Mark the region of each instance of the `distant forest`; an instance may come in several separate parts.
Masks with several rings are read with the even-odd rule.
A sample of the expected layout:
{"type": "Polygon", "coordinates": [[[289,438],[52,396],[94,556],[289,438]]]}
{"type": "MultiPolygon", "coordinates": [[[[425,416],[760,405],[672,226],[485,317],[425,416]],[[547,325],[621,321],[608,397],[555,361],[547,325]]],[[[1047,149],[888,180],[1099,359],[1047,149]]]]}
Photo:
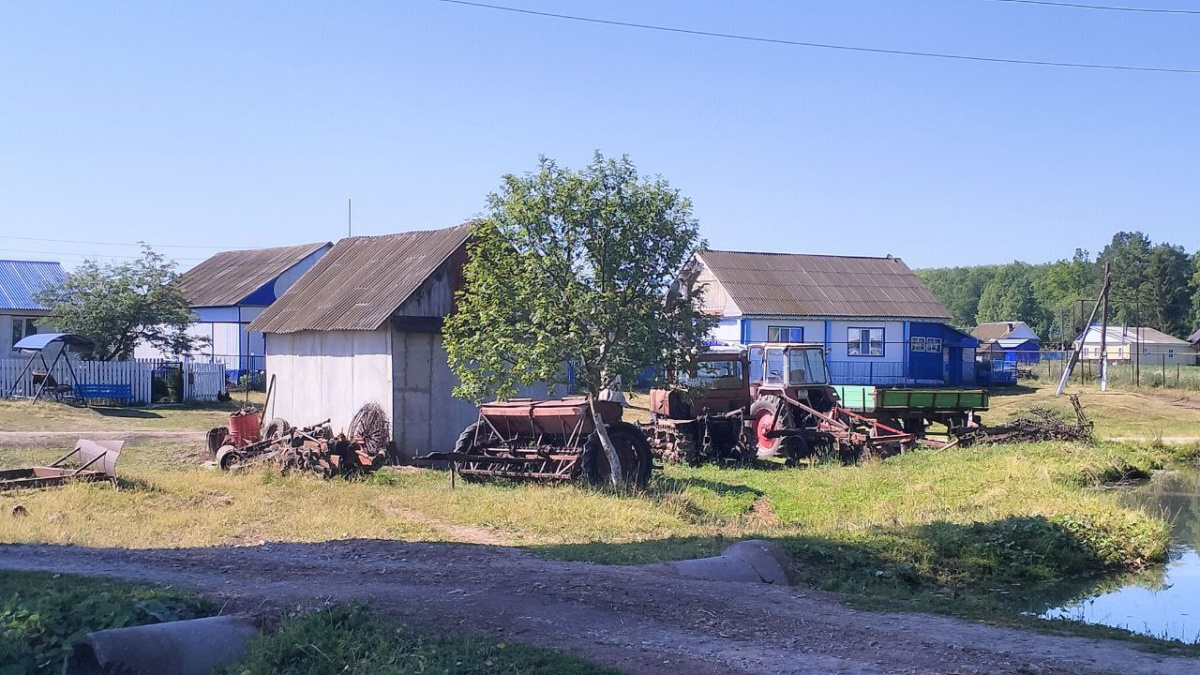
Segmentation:
{"type": "Polygon", "coordinates": [[[1200,252],[1190,255],[1183,247],[1164,242],[1154,243],[1142,232],[1119,232],[1093,261],[1088,251],[1077,248],[1072,258],[1050,263],[1033,265],[1021,262],[999,265],[922,269],[915,272],[954,316],[954,325],[968,331],[982,322],[1018,320],[1028,323],[1047,345],[1069,342],[1081,331],[1100,289],[1106,262],[1112,274],[1109,321],[1116,324],[1148,326],[1185,339],[1200,326],[1200,252]]]}

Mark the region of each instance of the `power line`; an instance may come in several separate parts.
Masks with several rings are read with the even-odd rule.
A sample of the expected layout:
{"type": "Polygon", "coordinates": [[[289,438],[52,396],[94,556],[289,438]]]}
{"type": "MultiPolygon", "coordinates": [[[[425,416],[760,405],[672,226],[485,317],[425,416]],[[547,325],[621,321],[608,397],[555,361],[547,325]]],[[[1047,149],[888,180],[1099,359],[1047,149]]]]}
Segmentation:
{"type": "Polygon", "coordinates": [[[443,3],[499,11],[604,25],[743,41],[844,51],[969,61],[1071,68],[1193,74],[1200,74],[1200,69],[1193,69],[1105,64],[1029,60],[879,48],[820,43],[728,33],[706,31],[563,14],[461,0],[435,0],[443,3]]]}
{"type": "MultiPolygon", "coordinates": [[[[120,246],[131,247],[139,246],[143,242],[135,243],[103,242],[53,239],[0,235],[0,238],[25,241],[77,244],[90,245],[120,246]]],[[[180,245],[158,244],[158,248],[214,249],[219,250],[235,247],[229,247],[209,245],[180,245]]]]}
{"type": "Polygon", "coordinates": [[[1200,10],[1160,8],[1147,8],[1123,6],[1095,5],[1078,3],[1058,2],[1047,0],[990,0],[993,1],[1067,8],[1106,11],[1152,13],[1169,14],[1200,15],[1200,10]]]}

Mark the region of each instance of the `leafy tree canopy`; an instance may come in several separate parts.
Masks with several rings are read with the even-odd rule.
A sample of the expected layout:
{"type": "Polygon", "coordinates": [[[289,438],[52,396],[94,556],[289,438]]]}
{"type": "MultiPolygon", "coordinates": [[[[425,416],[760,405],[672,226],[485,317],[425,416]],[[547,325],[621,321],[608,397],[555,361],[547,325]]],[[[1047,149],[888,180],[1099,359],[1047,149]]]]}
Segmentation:
{"type": "Polygon", "coordinates": [[[104,361],[131,357],[136,345],[143,342],[171,354],[185,353],[199,346],[204,340],[186,334],[186,329],[194,321],[190,306],[176,285],[175,264],[144,245],[141,257],[130,263],[103,265],[89,260],[68,276],[62,284],[47,289],[38,295],[38,301],[50,308],[51,313],[45,322],[57,330],[86,336],[96,343],[91,357],[104,361]]]}
{"type": "Polygon", "coordinates": [[[444,338],[450,363],[461,381],[455,395],[472,400],[513,395],[519,388],[539,382],[564,383],[566,362],[574,363],[578,386],[595,396],[618,377],[629,384],[643,368],[682,369],[700,349],[713,321],[700,313],[686,276],[692,256],[703,246],[689,201],[660,178],[643,179],[627,156],[611,160],[598,153],[585,169],[573,172],[544,157],[535,173],[503,176],[501,190],[489,196],[490,214],[474,230],[456,312],[445,321],[444,338]]]}

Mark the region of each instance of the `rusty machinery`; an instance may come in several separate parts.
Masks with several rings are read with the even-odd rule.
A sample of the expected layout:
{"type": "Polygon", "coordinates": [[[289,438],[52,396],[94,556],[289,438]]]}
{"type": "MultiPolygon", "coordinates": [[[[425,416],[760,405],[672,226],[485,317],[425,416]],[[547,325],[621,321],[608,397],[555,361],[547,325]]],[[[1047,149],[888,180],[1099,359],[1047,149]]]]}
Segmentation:
{"type": "Polygon", "coordinates": [[[586,398],[573,397],[553,400],[513,400],[480,405],[478,420],[464,429],[452,452],[427,454],[421,460],[448,461],[457,474],[468,480],[498,477],[515,479],[584,480],[593,484],[610,483],[612,472],[594,420],[592,405],[600,417],[619,458],[624,484],[643,487],[648,481],[652,470],[652,452],[644,434],[634,425],[621,421],[622,411],[620,404],[608,401],[589,402],[586,398]]]}

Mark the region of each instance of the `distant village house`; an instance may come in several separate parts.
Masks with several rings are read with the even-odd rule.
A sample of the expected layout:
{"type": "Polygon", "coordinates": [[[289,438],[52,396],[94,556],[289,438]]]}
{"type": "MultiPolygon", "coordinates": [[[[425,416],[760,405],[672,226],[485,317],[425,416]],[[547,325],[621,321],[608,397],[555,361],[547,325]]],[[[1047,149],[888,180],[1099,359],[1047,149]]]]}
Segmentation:
{"type": "MultiPolygon", "coordinates": [[[[1197,352],[1195,347],[1187,341],[1148,327],[1134,327],[1109,325],[1105,334],[1106,348],[1109,363],[1129,363],[1135,360],[1143,364],[1156,365],[1192,365],[1197,363],[1197,352]]],[[[1101,358],[1101,331],[1099,325],[1093,325],[1082,335],[1075,339],[1074,348],[1080,351],[1080,360],[1096,362],[1101,358]]]]}
{"type": "MultiPolygon", "coordinates": [[[[332,243],[324,242],[293,246],[225,251],[216,254],[181,275],[179,282],[182,291],[192,308],[197,320],[189,329],[189,334],[206,339],[206,344],[191,355],[207,362],[224,363],[229,378],[236,382],[241,374],[265,370],[265,348],[262,333],[248,330],[249,323],[285,292],[332,247],[332,243]]],[[[158,358],[177,356],[164,354],[143,344],[134,351],[137,358],[158,358]]]]}
{"type": "Polygon", "coordinates": [[[66,280],[66,273],[59,262],[11,260],[0,260],[0,357],[9,356],[13,351],[13,346],[22,339],[39,332],[38,321],[49,314],[49,309],[34,298],[38,293],[50,287],[60,284],[66,280]]]}
{"type": "Polygon", "coordinates": [[[1040,362],[1040,338],[1024,321],[987,322],[979,325],[972,331],[972,336],[979,341],[978,353],[992,360],[1001,360],[1023,364],[1031,364],[1040,362]]]}
{"type": "Polygon", "coordinates": [[[819,343],[826,347],[831,376],[835,384],[903,385],[908,384],[970,384],[975,382],[975,350],[979,341],[947,324],[952,315],[900,259],[892,257],[866,257],[720,251],[706,251],[696,257],[700,267],[697,283],[703,295],[703,310],[720,318],[712,338],[725,343],[786,342],[819,343]]]}

